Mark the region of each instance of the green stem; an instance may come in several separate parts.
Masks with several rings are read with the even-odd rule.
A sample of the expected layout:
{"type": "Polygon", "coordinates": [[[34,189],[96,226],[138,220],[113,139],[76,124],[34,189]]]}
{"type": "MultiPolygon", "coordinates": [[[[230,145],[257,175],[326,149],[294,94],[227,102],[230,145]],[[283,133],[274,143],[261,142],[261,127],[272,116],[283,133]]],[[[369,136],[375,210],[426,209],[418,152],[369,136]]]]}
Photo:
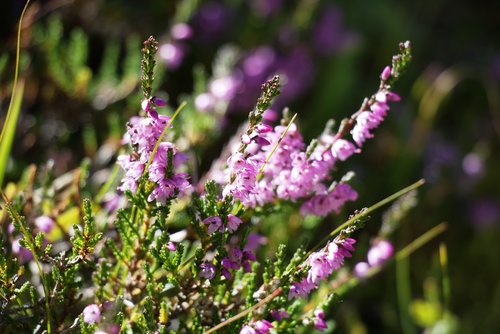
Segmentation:
{"type": "Polygon", "coordinates": [[[448,271],[448,260],[447,249],[446,244],[442,243],[441,242],[439,250],[439,256],[442,274],[442,280],[443,298],[444,302],[445,310],[449,310],[450,306],[450,300],[451,292],[450,281],[448,271]]]}

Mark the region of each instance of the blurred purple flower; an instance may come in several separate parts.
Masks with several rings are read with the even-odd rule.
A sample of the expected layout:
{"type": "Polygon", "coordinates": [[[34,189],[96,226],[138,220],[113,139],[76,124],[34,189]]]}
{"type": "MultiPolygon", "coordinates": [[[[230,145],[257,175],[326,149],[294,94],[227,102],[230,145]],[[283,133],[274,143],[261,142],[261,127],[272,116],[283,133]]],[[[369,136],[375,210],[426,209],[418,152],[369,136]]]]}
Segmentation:
{"type": "Polygon", "coordinates": [[[462,161],[462,168],[465,173],[469,176],[477,176],[481,174],[484,168],[482,159],[481,158],[477,153],[471,152],[464,157],[462,161]]]}
{"type": "Polygon", "coordinates": [[[227,101],[231,100],[235,95],[239,85],[240,79],[238,75],[232,75],[224,77],[218,78],[212,81],[209,85],[209,91],[215,98],[227,101]]]}
{"type": "Polygon", "coordinates": [[[278,310],[272,310],[271,313],[272,316],[275,320],[280,321],[285,318],[289,318],[290,316],[286,310],[282,309],[278,310]]]}
{"type": "Polygon", "coordinates": [[[167,69],[171,70],[175,70],[179,68],[185,56],[186,52],[186,47],[179,43],[169,42],[164,44],[159,47],[159,54],[161,58],[165,63],[167,67],[167,69]]]}
{"type": "Polygon", "coordinates": [[[40,216],[35,219],[35,224],[39,230],[45,233],[50,233],[52,230],[55,224],[54,220],[51,218],[47,216],[40,216]]]}
{"type": "Polygon", "coordinates": [[[249,77],[258,77],[259,81],[259,85],[262,84],[264,77],[269,76],[269,72],[272,67],[275,63],[277,57],[275,51],[271,47],[267,46],[261,46],[249,52],[244,58],[242,62],[242,69],[245,75],[249,77]]]}
{"type": "Polygon", "coordinates": [[[479,199],[474,201],[471,205],[469,209],[469,220],[473,223],[475,227],[484,228],[492,226],[496,224],[497,226],[500,225],[500,203],[498,200],[488,199],[479,199]]]}
{"type": "Polygon", "coordinates": [[[380,240],[368,251],[367,258],[368,262],[370,266],[377,266],[381,265],[391,257],[394,253],[394,249],[391,243],[385,240],[380,240]]]}
{"type": "Polygon", "coordinates": [[[196,97],[194,103],[197,110],[201,112],[210,112],[214,110],[214,108],[216,101],[215,97],[211,94],[209,93],[202,93],[196,97]]]}
{"type": "Polygon", "coordinates": [[[31,251],[26,248],[22,247],[19,242],[21,238],[18,238],[13,240],[12,245],[12,253],[16,255],[21,263],[25,263],[30,261],[33,259],[33,255],[31,251]]]}
{"type": "Polygon", "coordinates": [[[179,40],[183,40],[191,38],[193,34],[192,27],[185,23],[178,23],[171,27],[171,29],[170,34],[173,39],[179,40]]]}
{"type": "Polygon", "coordinates": [[[280,8],[282,4],[282,0],[252,0],[250,5],[256,14],[257,16],[266,17],[271,15],[275,13],[280,8]]]}
{"type": "Polygon", "coordinates": [[[192,20],[193,36],[201,42],[204,43],[210,43],[216,41],[222,40],[227,32],[230,31],[226,28],[231,24],[232,14],[228,7],[216,1],[210,1],[203,4],[193,16],[192,20]]]}
{"type": "Polygon", "coordinates": [[[313,28],[312,43],[316,52],[321,55],[326,56],[345,48],[348,44],[353,42],[355,38],[354,34],[345,30],[342,23],[342,13],[340,9],[335,6],[329,5],[324,8],[322,14],[313,28]]]}
{"type": "Polygon", "coordinates": [[[254,232],[252,232],[248,235],[247,242],[244,249],[245,251],[249,251],[254,253],[259,249],[261,245],[263,245],[267,244],[268,240],[265,236],[259,234],[254,232]]]}
{"type": "Polygon", "coordinates": [[[360,262],[356,264],[354,268],[354,275],[359,278],[362,278],[366,276],[366,275],[370,269],[370,265],[366,262],[360,262]]]}
{"type": "Polygon", "coordinates": [[[282,104],[286,104],[290,101],[295,99],[304,93],[311,85],[315,76],[313,63],[306,49],[301,47],[297,47],[289,53],[278,60],[278,67],[277,72],[283,76],[281,77],[283,85],[278,101],[282,104]]]}

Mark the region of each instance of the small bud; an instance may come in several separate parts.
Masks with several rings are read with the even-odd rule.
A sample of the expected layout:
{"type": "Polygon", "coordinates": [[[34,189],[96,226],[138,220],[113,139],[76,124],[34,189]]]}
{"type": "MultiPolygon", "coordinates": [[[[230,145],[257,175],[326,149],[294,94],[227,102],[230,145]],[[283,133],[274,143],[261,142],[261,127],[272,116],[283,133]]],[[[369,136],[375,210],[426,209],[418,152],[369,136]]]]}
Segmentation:
{"type": "Polygon", "coordinates": [[[392,70],[390,66],[386,66],[383,70],[380,76],[381,80],[384,81],[388,80],[391,75],[391,70],[392,70]]]}
{"type": "Polygon", "coordinates": [[[176,247],[175,243],[174,243],[170,241],[166,244],[168,245],[166,246],[168,250],[173,252],[176,251],[177,247],[176,247]]]}

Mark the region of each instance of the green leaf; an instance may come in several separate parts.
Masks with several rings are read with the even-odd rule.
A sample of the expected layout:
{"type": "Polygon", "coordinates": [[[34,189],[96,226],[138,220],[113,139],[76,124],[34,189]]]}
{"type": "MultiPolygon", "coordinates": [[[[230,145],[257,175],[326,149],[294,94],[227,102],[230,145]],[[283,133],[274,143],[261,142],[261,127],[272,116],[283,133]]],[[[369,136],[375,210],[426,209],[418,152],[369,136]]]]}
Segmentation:
{"type": "Polygon", "coordinates": [[[3,123],[2,131],[0,137],[0,187],[2,186],[5,175],[12,146],[19,116],[21,108],[24,89],[25,84],[24,80],[20,80],[15,88],[14,93],[12,98],[13,100],[7,113],[7,115],[4,125],[3,123]]]}

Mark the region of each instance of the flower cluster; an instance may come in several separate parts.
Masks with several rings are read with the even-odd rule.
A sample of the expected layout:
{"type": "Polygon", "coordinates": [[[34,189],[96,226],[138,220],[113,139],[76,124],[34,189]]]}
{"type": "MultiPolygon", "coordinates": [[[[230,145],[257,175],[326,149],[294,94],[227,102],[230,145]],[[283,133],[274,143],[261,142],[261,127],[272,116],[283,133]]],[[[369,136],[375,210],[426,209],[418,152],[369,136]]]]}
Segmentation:
{"type": "Polygon", "coordinates": [[[317,288],[321,280],[325,279],[336,270],[343,266],[345,257],[351,257],[351,252],[355,250],[353,246],[356,241],[351,238],[345,238],[340,240],[334,240],[330,242],[322,249],[320,251],[314,252],[309,256],[305,262],[305,266],[308,268],[307,272],[307,276],[303,278],[300,282],[293,282],[290,288],[288,297],[290,299],[294,297],[307,297],[313,289],[317,288]]]}
{"type": "Polygon", "coordinates": [[[186,156],[178,151],[173,143],[162,141],[165,130],[170,120],[170,116],[158,115],[153,106],[162,104],[158,98],[152,98],[143,103],[143,107],[148,115],[144,117],[138,116],[132,117],[128,123],[128,129],[124,141],[131,144],[134,150],[133,154],[127,155],[122,155],[118,157],[118,163],[125,172],[125,176],[119,189],[123,191],[130,191],[133,193],[137,192],[139,182],[147,167],[147,177],[150,182],[154,183],[154,187],[148,197],[148,202],[156,201],[160,203],[164,203],[168,200],[176,196],[185,192],[190,188],[189,177],[188,173],[176,172],[186,160],[186,156]]]}
{"type": "Polygon", "coordinates": [[[388,83],[391,78],[392,68],[388,66],[382,71],[380,88],[370,99],[366,99],[360,110],[342,124],[338,132],[325,131],[317,140],[312,150],[306,150],[302,136],[295,124],[272,126],[261,122],[252,127],[250,132],[245,133],[240,137],[243,144],[238,151],[234,151],[227,161],[224,196],[230,194],[247,207],[255,207],[273,203],[279,200],[284,200],[302,203],[300,212],[304,215],[310,214],[320,216],[324,216],[332,212],[338,212],[347,201],[357,200],[357,193],[350,185],[343,181],[337,182],[332,180],[331,173],[337,161],[345,161],[354,154],[360,153],[366,139],[373,137],[372,131],[384,120],[389,109],[389,102],[399,100],[399,96],[391,91],[388,83]],[[343,138],[350,130],[353,142],[343,138]]]}

